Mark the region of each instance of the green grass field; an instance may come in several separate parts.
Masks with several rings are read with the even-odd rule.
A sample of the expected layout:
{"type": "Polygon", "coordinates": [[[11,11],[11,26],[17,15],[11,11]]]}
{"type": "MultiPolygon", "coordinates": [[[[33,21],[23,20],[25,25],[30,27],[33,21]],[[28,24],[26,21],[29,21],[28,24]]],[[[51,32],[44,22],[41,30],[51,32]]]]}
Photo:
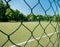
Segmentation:
{"type": "MultiPolygon", "coordinates": [[[[40,25],[34,31],[33,30],[36,25],[39,24],[38,22],[23,22],[24,25],[29,28],[30,30],[33,31],[33,35],[35,38],[41,37],[44,32],[44,30],[42,29],[42,27],[45,28],[47,26],[47,28],[45,29],[45,31],[47,34],[50,34],[55,32],[55,29],[53,28],[56,27],[56,33],[58,28],[56,26],[57,24],[56,22],[51,22],[52,23],[52,25],[51,24],[49,24],[49,22],[41,22],[41,25],[43,26],[41,27],[40,25]],[[52,26],[52,25],[54,25],[52,26]],[[53,26],[55,26],[53,27],[53,26]],[[49,24],[49,25],[48,24],[49,24]],[[48,26],[47,26],[48,25],[48,26]]],[[[31,37],[30,39],[33,39],[33,37],[31,36],[31,32],[25,28],[23,25],[15,33],[11,35],[10,38],[13,42],[17,44],[21,43],[28,40],[29,37],[31,37]]],[[[20,22],[11,23],[11,22],[2,22],[0,23],[0,30],[2,30],[4,32],[8,34],[11,34],[21,24],[20,22]]],[[[51,39],[50,39],[52,42],[49,41],[49,38],[46,36],[46,37],[42,37],[41,40],[39,41],[43,46],[46,46],[49,43],[48,47],[52,47],[53,46],[52,43],[55,43],[54,46],[57,47],[57,41],[56,41],[58,38],[57,38],[57,34],[55,34],[51,37],[51,39]],[[55,41],[56,41],[56,44],[55,41]],[[50,43],[49,42],[50,42],[50,43]]],[[[4,44],[4,43],[8,38],[7,38],[8,37],[3,34],[3,33],[0,32],[0,47],[4,44]]],[[[38,45],[38,47],[42,47],[39,45],[38,44],[36,40],[35,41],[29,42],[27,43],[26,47],[36,47],[38,45]]],[[[8,47],[14,45],[9,41],[4,45],[4,47],[8,47]]],[[[21,46],[24,47],[24,44],[21,46]]],[[[44,34],[45,35],[45,34],[44,34]]]]}

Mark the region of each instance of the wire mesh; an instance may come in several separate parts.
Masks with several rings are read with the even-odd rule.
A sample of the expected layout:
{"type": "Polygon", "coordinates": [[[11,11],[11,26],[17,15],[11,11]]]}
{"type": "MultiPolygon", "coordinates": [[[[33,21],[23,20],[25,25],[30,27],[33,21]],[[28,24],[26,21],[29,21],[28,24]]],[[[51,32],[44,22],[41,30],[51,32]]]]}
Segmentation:
{"type": "MultiPolygon", "coordinates": [[[[53,25],[51,19],[49,22],[44,29],[44,27],[43,27],[40,20],[39,20],[37,25],[35,26],[33,30],[31,30],[22,23],[25,21],[21,21],[21,23],[18,27],[18,28],[15,29],[12,33],[8,34],[7,34],[3,31],[0,29],[0,32],[6,36],[7,36],[7,40],[3,43],[5,44],[1,44],[3,45],[1,46],[0,47],[4,47],[7,42],[9,41],[14,45],[17,47],[23,47],[20,45],[18,45],[11,40],[11,36],[16,32],[17,32],[18,29],[22,27],[21,26],[25,27],[30,33],[31,35],[28,39],[24,45],[24,47],[26,47],[26,44],[27,46],[32,36],[36,42],[37,40],[37,43],[36,47],[40,47],[38,46],[42,47],[48,47],[48,46],[51,42],[52,46],[53,47],[57,47],[56,46],[54,46],[56,42],[57,44],[58,42],[57,46],[58,47],[59,47],[60,37],[60,32],[59,19],[56,21],[57,23],[56,27],[53,25]],[[39,26],[43,29],[43,33],[39,39],[36,39],[34,35],[33,34],[37,28],[39,26]],[[49,36],[46,32],[46,27],[47,29],[50,24],[54,29],[55,30],[51,36],[49,36]],[[42,43],[41,45],[41,41],[40,43],[41,39],[44,35],[45,33],[46,37],[48,37],[49,40],[46,46],[44,46],[42,43]],[[57,31],[57,38],[54,43],[51,41],[52,36],[56,33],[57,31]],[[57,30],[57,26],[58,28],[58,33],[57,30]]],[[[34,14],[33,11],[34,8],[36,8],[36,6],[40,5],[46,16],[47,14],[47,10],[48,12],[51,8],[54,14],[58,13],[58,17],[59,15],[59,9],[57,8],[60,8],[59,0],[51,0],[53,1],[49,0],[48,1],[50,5],[48,9],[45,9],[41,2],[41,0],[37,0],[39,1],[32,7],[30,6],[26,0],[23,0],[28,7],[29,7],[31,11],[30,14],[34,14]],[[56,12],[54,9],[53,4],[53,2],[56,8],[56,12]]],[[[13,11],[10,7],[9,2],[12,0],[4,0],[7,6],[4,10],[3,8],[3,11],[8,8],[10,8],[11,11],[13,12],[13,11]]],[[[19,0],[17,0],[17,1],[18,1],[19,0]]],[[[30,45],[30,47],[31,47],[31,46],[30,45]]]]}

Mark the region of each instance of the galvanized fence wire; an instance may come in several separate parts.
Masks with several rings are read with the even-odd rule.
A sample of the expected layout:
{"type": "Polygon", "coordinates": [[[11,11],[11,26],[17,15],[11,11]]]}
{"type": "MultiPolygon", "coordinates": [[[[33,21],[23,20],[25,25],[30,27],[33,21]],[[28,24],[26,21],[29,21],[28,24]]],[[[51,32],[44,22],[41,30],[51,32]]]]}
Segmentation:
{"type": "MultiPolygon", "coordinates": [[[[19,45],[18,45],[12,41],[10,37],[12,36],[10,35],[12,35],[22,26],[26,28],[31,34],[31,35],[28,39],[24,45],[24,47],[26,47],[26,45],[27,45],[29,40],[33,37],[35,40],[36,42],[37,40],[38,45],[37,43],[36,47],[39,47],[40,44],[41,47],[45,47],[45,46],[42,46],[44,45],[40,43],[41,39],[45,33],[46,37],[48,37],[49,41],[46,46],[46,47],[47,47],[48,47],[48,46],[51,42],[52,46],[53,47],[54,47],[55,43],[58,43],[57,46],[58,47],[59,47],[59,44],[60,38],[59,40],[60,36],[59,34],[60,34],[59,30],[60,32],[60,29],[58,29],[57,38],[59,39],[55,39],[57,40],[53,43],[51,40],[51,38],[55,33],[56,31],[57,33],[57,27],[60,28],[59,25],[59,21],[58,23],[59,19],[58,18],[57,22],[56,27],[53,25],[51,19],[49,22],[44,29],[44,27],[43,27],[40,20],[37,22],[39,22],[32,31],[22,23],[24,22],[22,20],[21,23],[18,27],[18,28],[15,29],[11,34],[7,34],[3,31],[0,29],[0,32],[6,36],[7,36],[8,39],[4,42],[5,43],[1,45],[3,46],[0,46],[1,47],[4,47],[7,42],[9,41],[14,45],[17,47],[23,47],[19,45]],[[35,30],[38,26],[42,26],[41,27],[44,31],[44,32],[39,39],[36,39],[33,34],[35,30]],[[47,36],[49,35],[46,33],[46,27],[47,29],[50,24],[54,29],[55,30],[51,36],[47,36]]],[[[46,16],[47,14],[47,10],[48,12],[51,8],[54,14],[58,13],[59,15],[59,9],[57,8],[60,8],[59,0],[52,0],[54,1],[48,0],[48,1],[50,5],[49,8],[45,9],[41,2],[41,0],[38,0],[38,3],[35,4],[35,6],[31,7],[26,0],[23,0],[28,7],[29,7],[31,11],[30,14],[34,14],[33,11],[34,8],[38,5],[40,5],[46,16]],[[55,3],[54,4],[56,8],[56,12],[54,9],[54,6],[51,4],[55,3]]],[[[10,7],[9,2],[12,0],[4,0],[6,4],[8,7],[5,9],[10,8],[11,11],[13,12],[13,11],[10,7]]],[[[19,0],[17,0],[17,1],[18,1],[19,0]]],[[[45,1],[46,0],[44,0],[44,1],[45,1]]],[[[30,47],[31,47],[31,46],[30,45],[30,47]]]]}

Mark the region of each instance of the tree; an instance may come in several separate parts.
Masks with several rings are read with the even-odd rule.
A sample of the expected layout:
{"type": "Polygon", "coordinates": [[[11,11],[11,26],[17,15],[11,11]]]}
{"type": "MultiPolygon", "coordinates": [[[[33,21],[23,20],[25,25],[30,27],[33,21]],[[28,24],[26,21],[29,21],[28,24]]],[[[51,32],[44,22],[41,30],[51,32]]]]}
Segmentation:
{"type": "Polygon", "coordinates": [[[0,20],[4,21],[8,20],[7,19],[5,15],[7,7],[8,8],[10,7],[8,6],[5,4],[4,4],[2,0],[0,0],[0,20]]]}
{"type": "Polygon", "coordinates": [[[39,21],[44,20],[42,15],[37,15],[37,20],[39,21]]]}
{"type": "Polygon", "coordinates": [[[60,17],[59,14],[54,14],[53,16],[53,20],[56,21],[60,21],[60,17]]]}
{"type": "Polygon", "coordinates": [[[27,18],[24,14],[20,13],[19,16],[18,20],[19,18],[19,21],[27,21],[27,18]]]}
{"type": "Polygon", "coordinates": [[[50,15],[45,15],[44,18],[44,20],[48,21],[52,20],[52,16],[50,15]]]}
{"type": "Polygon", "coordinates": [[[9,7],[6,11],[5,15],[8,21],[12,20],[13,16],[13,13],[10,9],[9,7]]]}
{"type": "Polygon", "coordinates": [[[37,19],[37,17],[33,14],[29,14],[28,16],[27,14],[28,21],[36,21],[37,19]]]}
{"type": "Polygon", "coordinates": [[[20,11],[16,9],[15,11],[14,9],[13,16],[15,21],[19,21],[19,19],[20,11]]]}
{"type": "Polygon", "coordinates": [[[5,8],[3,7],[4,5],[2,0],[0,0],[0,22],[2,20],[2,16],[4,13],[2,8],[5,8]]]}
{"type": "Polygon", "coordinates": [[[27,17],[21,13],[20,12],[20,11],[16,9],[17,10],[13,10],[12,8],[12,12],[10,9],[7,9],[6,13],[6,17],[7,16],[9,20],[20,21],[27,21],[27,17]]]}

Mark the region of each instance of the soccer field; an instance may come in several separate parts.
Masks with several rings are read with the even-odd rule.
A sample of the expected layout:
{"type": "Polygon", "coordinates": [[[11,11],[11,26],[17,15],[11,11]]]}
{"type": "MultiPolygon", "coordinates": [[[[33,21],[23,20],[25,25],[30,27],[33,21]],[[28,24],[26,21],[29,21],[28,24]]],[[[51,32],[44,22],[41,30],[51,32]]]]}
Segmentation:
{"type": "MultiPolygon", "coordinates": [[[[25,46],[25,47],[41,47],[41,44],[42,46],[47,47],[48,46],[48,47],[53,47],[53,44],[55,47],[58,47],[57,40],[59,39],[57,38],[58,27],[57,27],[57,23],[56,22],[51,22],[50,24],[49,22],[41,22],[41,24],[39,24],[39,22],[23,22],[23,25],[22,26],[20,22],[11,23],[11,22],[2,22],[0,23],[0,30],[2,30],[4,33],[8,34],[8,35],[11,34],[13,31],[19,27],[19,25],[21,25],[21,27],[16,32],[11,35],[10,38],[15,44],[20,44],[23,47],[25,46]],[[29,39],[28,43],[25,45],[25,42],[29,39]],[[37,28],[36,29],[34,29],[37,26],[37,28]],[[37,40],[39,40],[39,44],[37,40]],[[50,39],[48,38],[49,35],[50,39]],[[31,34],[32,31],[33,33],[31,34]],[[46,30],[44,31],[44,29],[46,30]],[[37,39],[36,41],[35,39],[37,39]],[[27,28],[29,28],[27,29],[27,28]],[[56,28],[56,30],[55,29],[56,28]],[[28,29],[30,29],[28,30],[28,29]],[[45,34],[45,33],[47,33],[45,34]],[[46,35],[47,34],[47,36],[46,35]],[[36,38],[34,39],[34,38],[36,38]],[[42,38],[40,39],[40,38],[42,38]],[[38,25],[38,26],[37,25],[38,25]],[[42,26],[41,25],[42,25],[42,26]],[[30,30],[30,31],[29,30],[30,30]],[[42,36],[42,37],[41,37],[42,36]],[[30,39],[29,38],[30,38],[30,39]]],[[[6,42],[6,40],[8,40],[7,36],[0,32],[0,47],[6,42]]],[[[12,47],[13,45],[9,40],[4,46],[4,47],[12,47]]],[[[15,47],[15,46],[14,46],[15,47]]]]}

